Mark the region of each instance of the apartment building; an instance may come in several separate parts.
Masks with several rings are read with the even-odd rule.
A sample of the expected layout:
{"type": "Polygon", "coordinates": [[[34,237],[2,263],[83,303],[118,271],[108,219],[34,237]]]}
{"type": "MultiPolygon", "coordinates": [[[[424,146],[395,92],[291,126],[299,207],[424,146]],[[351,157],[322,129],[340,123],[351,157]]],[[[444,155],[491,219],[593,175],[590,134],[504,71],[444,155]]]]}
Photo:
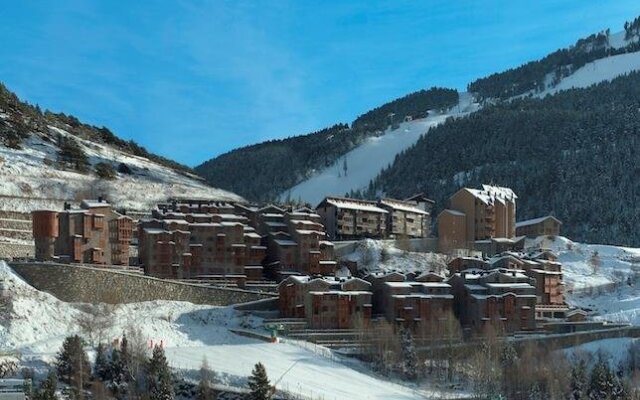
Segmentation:
{"type": "Polygon", "coordinates": [[[249,218],[254,221],[257,233],[261,235],[264,244],[267,248],[265,263],[268,272],[275,279],[279,279],[290,274],[330,275],[335,272],[337,263],[335,259],[333,242],[328,241],[324,226],[321,222],[321,218],[315,211],[308,208],[287,209],[271,205],[261,208],[256,208],[249,213],[249,218]]]}
{"type": "Polygon", "coordinates": [[[559,236],[562,222],[553,216],[547,216],[543,217],[521,221],[516,223],[516,236],[528,236],[532,237],[539,236],[559,236]]]}
{"type": "Polygon", "coordinates": [[[248,220],[245,216],[236,214],[234,205],[224,202],[201,200],[181,199],[158,205],[152,212],[152,218],[139,221],[139,259],[147,274],[163,278],[206,278],[210,279],[222,277],[257,280],[262,278],[262,262],[266,255],[266,247],[262,245],[260,235],[256,233],[254,228],[247,225],[248,220]]]}
{"type": "Polygon", "coordinates": [[[450,197],[448,209],[442,212],[438,218],[438,233],[441,249],[449,248],[463,243],[466,248],[472,248],[475,241],[493,238],[511,238],[515,236],[516,194],[509,188],[487,185],[483,185],[481,189],[463,188],[450,197]],[[460,229],[462,224],[465,229],[460,229]]]}
{"type": "Polygon", "coordinates": [[[520,331],[534,330],[536,326],[535,308],[536,304],[536,291],[534,279],[516,270],[496,270],[485,271],[469,270],[457,273],[450,277],[447,282],[451,285],[451,291],[454,297],[454,311],[463,327],[479,333],[491,325],[500,332],[509,333],[520,331]]]}
{"type": "Polygon", "coordinates": [[[431,223],[430,213],[422,209],[414,202],[397,200],[388,198],[383,198],[378,201],[378,206],[387,211],[386,218],[386,233],[388,237],[395,238],[414,238],[427,237],[430,232],[429,227],[431,223]]]}
{"type": "Polygon", "coordinates": [[[326,227],[329,238],[333,240],[355,240],[365,238],[417,238],[429,236],[431,223],[431,210],[433,202],[422,195],[417,195],[405,200],[400,200],[385,198],[375,201],[335,197],[327,197],[316,207],[316,211],[321,217],[322,223],[326,227]]]}
{"type": "Polygon", "coordinates": [[[370,283],[373,295],[372,308],[374,315],[383,315],[390,322],[397,326],[411,329],[416,332],[434,331],[448,318],[453,318],[453,298],[450,285],[444,282],[443,276],[430,272],[426,272],[418,275],[412,274],[404,274],[396,272],[388,273],[374,273],[366,275],[363,279],[370,283]]]}
{"type": "Polygon", "coordinates": [[[371,318],[371,285],[366,281],[356,278],[316,277],[303,276],[289,276],[278,285],[280,315],[284,318],[305,318],[309,327],[313,329],[350,329],[368,325],[371,318]]]}
{"type": "Polygon", "coordinates": [[[387,217],[388,211],[378,206],[376,202],[364,200],[334,197],[327,197],[316,207],[316,211],[321,217],[323,225],[326,227],[328,236],[330,240],[351,240],[365,238],[375,238],[379,239],[387,237],[387,217]]]}
{"type": "Polygon", "coordinates": [[[129,248],[132,236],[133,220],[127,216],[115,211],[109,203],[100,197],[96,200],[83,200],[78,208],[72,208],[70,204],[65,203],[63,211],[43,210],[32,211],[33,229],[36,260],[54,260],[64,262],[96,264],[129,265],[129,248]]]}

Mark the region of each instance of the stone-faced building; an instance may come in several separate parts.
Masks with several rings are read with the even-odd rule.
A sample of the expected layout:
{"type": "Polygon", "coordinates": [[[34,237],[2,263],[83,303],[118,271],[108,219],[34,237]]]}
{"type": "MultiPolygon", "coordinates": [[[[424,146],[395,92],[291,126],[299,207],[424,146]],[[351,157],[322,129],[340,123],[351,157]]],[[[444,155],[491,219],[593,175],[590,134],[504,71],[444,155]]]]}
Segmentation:
{"type": "Polygon", "coordinates": [[[528,236],[532,237],[537,236],[556,236],[560,235],[560,229],[563,222],[552,216],[548,216],[522,221],[516,223],[516,236],[528,236]]]}
{"type": "Polygon", "coordinates": [[[55,260],[65,262],[95,264],[129,265],[129,247],[132,236],[133,223],[132,219],[113,210],[111,205],[100,197],[96,200],[83,200],[78,208],[72,208],[66,202],[63,211],[39,210],[32,212],[35,252],[37,260],[55,260]]]}
{"type": "Polygon", "coordinates": [[[438,217],[438,234],[441,247],[464,244],[464,248],[472,248],[475,241],[493,238],[511,238],[515,236],[516,194],[509,188],[487,185],[483,185],[482,189],[463,188],[450,197],[448,210],[443,211],[438,217]],[[464,229],[459,228],[464,222],[464,229]]]}
{"type": "Polygon", "coordinates": [[[141,220],[138,225],[139,233],[139,259],[147,274],[163,278],[217,278],[221,276],[227,276],[257,280],[262,278],[262,262],[266,254],[266,247],[261,244],[261,237],[247,223],[247,218],[241,215],[234,214],[235,207],[230,203],[200,200],[177,200],[166,204],[161,204],[153,210],[151,219],[141,220]]]}
{"type": "Polygon", "coordinates": [[[350,329],[368,325],[371,318],[371,285],[366,281],[356,278],[316,277],[301,276],[289,276],[278,285],[280,315],[284,318],[304,318],[311,329],[350,329]]]}
{"type": "Polygon", "coordinates": [[[534,279],[517,270],[494,270],[486,271],[469,270],[454,274],[448,279],[454,299],[454,311],[463,327],[468,328],[475,332],[481,332],[490,325],[507,334],[519,331],[530,331],[536,329],[536,291],[534,279]]]}

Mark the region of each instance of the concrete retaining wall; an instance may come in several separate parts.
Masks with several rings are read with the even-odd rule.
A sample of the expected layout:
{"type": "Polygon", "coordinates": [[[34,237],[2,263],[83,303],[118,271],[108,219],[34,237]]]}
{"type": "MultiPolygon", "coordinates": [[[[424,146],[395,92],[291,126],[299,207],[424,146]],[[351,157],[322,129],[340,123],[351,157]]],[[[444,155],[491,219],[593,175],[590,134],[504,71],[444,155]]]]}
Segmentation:
{"type": "Polygon", "coordinates": [[[250,302],[263,299],[274,298],[273,294],[245,290],[214,287],[170,281],[119,271],[90,267],[60,264],[44,263],[10,263],[11,267],[30,284],[39,290],[45,291],[66,302],[109,303],[129,303],[156,300],[168,300],[185,301],[198,304],[207,304],[219,306],[250,302]]]}

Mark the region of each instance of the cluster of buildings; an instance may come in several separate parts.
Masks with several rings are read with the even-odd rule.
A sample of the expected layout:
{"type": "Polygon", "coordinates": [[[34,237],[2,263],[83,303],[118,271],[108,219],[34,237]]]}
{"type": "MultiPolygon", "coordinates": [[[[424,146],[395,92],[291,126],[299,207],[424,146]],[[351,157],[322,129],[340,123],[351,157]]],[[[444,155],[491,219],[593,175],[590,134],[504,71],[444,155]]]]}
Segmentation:
{"type": "Polygon", "coordinates": [[[570,311],[564,302],[561,266],[550,251],[524,252],[524,236],[559,234],[561,222],[550,216],[516,223],[516,195],[508,188],[485,185],[481,189],[463,188],[450,197],[448,207],[437,216],[438,250],[451,254],[462,248],[467,252],[449,261],[447,277],[428,271],[417,273],[375,273],[357,277],[338,277],[334,241],[368,238],[389,239],[424,238],[430,236],[433,201],[420,194],[401,200],[385,198],[373,201],[328,196],[315,209],[269,205],[261,207],[244,204],[194,199],[174,199],[157,205],[146,218],[135,221],[122,212],[117,212],[104,199],[86,200],[74,208],[67,204],[62,211],[39,210],[33,212],[33,228],[37,259],[77,263],[121,265],[137,264],[149,275],[161,278],[237,283],[241,287],[247,282],[276,281],[282,318],[304,319],[311,329],[350,329],[366,326],[378,318],[421,332],[433,332],[451,319],[457,319],[463,327],[473,331],[483,330],[488,323],[497,324],[507,332],[536,330],[536,321],[565,319],[570,311]],[[132,242],[137,244],[137,255],[129,249],[132,242]]]}
{"type": "Polygon", "coordinates": [[[516,201],[517,197],[511,189],[503,187],[488,185],[483,185],[482,189],[462,188],[449,198],[448,205],[437,217],[439,251],[446,253],[461,249],[473,250],[478,249],[487,254],[493,254],[510,247],[518,247],[518,242],[523,242],[526,236],[550,235],[555,236],[559,235],[561,224],[559,220],[551,216],[533,219],[516,223],[516,201]]]}

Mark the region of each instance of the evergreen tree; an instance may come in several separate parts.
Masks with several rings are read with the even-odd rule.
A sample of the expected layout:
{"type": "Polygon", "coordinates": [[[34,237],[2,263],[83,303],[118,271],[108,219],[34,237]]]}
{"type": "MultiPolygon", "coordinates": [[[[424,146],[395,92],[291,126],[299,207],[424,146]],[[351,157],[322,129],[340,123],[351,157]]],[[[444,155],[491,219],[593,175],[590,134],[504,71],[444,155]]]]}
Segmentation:
{"type": "Polygon", "coordinates": [[[110,363],[106,353],[105,344],[99,343],[96,350],[96,357],[94,367],[94,376],[98,379],[102,381],[107,381],[110,377],[110,363]]]}
{"type": "Polygon", "coordinates": [[[206,358],[204,358],[200,370],[200,379],[198,385],[196,396],[196,400],[210,400],[214,399],[214,395],[211,388],[212,380],[212,374],[209,368],[206,358]]]}
{"type": "Polygon", "coordinates": [[[174,396],[171,373],[168,365],[164,351],[160,346],[156,345],[153,350],[153,353],[149,363],[148,374],[150,400],[172,400],[174,396]]]}
{"type": "Polygon", "coordinates": [[[250,400],[268,400],[272,398],[273,390],[272,386],[270,384],[265,367],[262,363],[258,362],[254,367],[251,375],[248,379],[248,383],[250,390],[250,400]]]}
{"type": "Polygon", "coordinates": [[[589,385],[588,370],[586,361],[581,358],[573,363],[571,374],[571,396],[572,400],[580,400],[587,399],[588,387],[589,385]]]}
{"type": "Polygon", "coordinates": [[[403,329],[401,336],[402,358],[402,372],[406,379],[413,380],[417,379],[418,375],[418,360],[414,343],[413,335],[409,329],[403,329]]]}
{"type": "Polygon", "coordinates": [[[130,367],[131,356],[128,347],[128,342],[125,335],[123,335],[119,348],[115,347],[112,350],[109,366],[107,373],[108,387],[113,392],[115,397],[119,399],[125,398],[130,389],[131,379],[130,367]]]}
{"type": "Polygon", "coordinates": [[[598,358],[591,371],[588,392],[588,398],[593,400],[606,399],[611,399],[613,394],[617,385],[617,380],[612,371],[606,358],[602,354],[598,354],[598,358]]]}
{"type": "Polygon", "coordinates": [[[57,379],[56,369],[50,369],[46,380],[42,382],[39,388],[35,394],[35,400],[57,400],[55,392],[56,392],[58,377],[57,379]]]}
{"type": "Polygon", "coordinates": [[[75,394],[79,396],[82,391],[90,384],[91,366],[87,355],[83,348],[83,340],[77,335],[66,337],[63,343],[62,349],[58,354],[56,364],[58,375],[60,380],[71,385],[75,394]]]}

